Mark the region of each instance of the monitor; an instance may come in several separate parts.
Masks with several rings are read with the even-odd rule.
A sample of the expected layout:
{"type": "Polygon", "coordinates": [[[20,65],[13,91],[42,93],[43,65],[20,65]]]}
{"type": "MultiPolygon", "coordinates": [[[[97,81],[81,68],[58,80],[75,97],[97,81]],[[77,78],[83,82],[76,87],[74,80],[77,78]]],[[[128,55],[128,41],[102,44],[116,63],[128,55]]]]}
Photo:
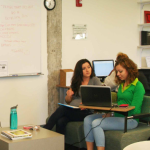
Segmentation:
{"type": "Polygon", "coordinates": [[[93,60],[92,62],[95,75],[99,78],[101,78],[99,79],[103,82],[105,78],[106,77],[107,77],[114,68],[114,60],[93,60]]]}

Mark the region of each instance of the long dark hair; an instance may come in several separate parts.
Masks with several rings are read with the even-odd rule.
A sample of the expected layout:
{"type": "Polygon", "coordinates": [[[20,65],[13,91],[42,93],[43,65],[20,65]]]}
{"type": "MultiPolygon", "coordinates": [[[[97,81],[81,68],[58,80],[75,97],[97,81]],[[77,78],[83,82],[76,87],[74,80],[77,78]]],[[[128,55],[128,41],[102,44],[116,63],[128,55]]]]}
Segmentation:
{"type": "Polygon", "coordinates": [[[94,75],[95,77],[94,71],[89,60],[85,59],[82,59],[78,61],[75,66],[74,73],[72,78],[71,87],[74,92],[75,95],[79,95],[79,89],[81,84],[83,80],[83,75],[82,64],[87,63],[85,62],[89,63],[89,64],[91,68],[91,73],[90,77],[91,79],[94,75]]]}

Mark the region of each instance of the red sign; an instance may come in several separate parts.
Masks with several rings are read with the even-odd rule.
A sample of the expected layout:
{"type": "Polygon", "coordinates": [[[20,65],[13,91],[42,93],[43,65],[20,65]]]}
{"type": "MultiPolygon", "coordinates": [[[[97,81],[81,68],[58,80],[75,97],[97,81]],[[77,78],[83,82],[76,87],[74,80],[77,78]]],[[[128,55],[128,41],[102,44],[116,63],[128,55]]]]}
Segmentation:
{"type": "Polygon", "coordinates": [[[150,11],[144,11],[144,23],[150,23],[150,11]]]}
{"type": "Polygon", "coordinates": [[[76,7],[82,7],[82,0],[76,0],[76,7]]]}

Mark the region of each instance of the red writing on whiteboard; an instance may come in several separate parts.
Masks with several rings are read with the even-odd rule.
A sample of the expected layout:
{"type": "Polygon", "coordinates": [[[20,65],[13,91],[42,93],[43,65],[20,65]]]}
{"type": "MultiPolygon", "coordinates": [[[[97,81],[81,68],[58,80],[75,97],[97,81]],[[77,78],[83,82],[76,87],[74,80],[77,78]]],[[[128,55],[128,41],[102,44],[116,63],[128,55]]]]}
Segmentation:
{"type": "Polygon", "coordinates": [[[18,32],[0,32],[0,34],[14,34],[12,35],[17,34],[18,34],[18,32]]]}
{"type": "Polygon", "coordinates": [[[21,13],[18,11],[11,11],[11,14],[14,15],[21,13]]]}
{"type": "Polygon", "coordinates": [[[24,43],[27,41],[21,40],[4,40],[4,42],[8,42],[11,43],[9,42],[17,43],[21,43],[19,42],[24,43]]]}
{"type": "Polygon", "coordinates": [[[6,42],[12,42],[12,40],[3,40],[6,42]]]}
{"type": "Polygon", "coordinates": [[[11,35],[0,35],[0,38],[11,38],[11,35]]]}
{"type": "Polygon", "coordinates": [[[13,31],[15,29],[13,28],[0,28],[0,31],[13,31]]]}
{"type": "Polygon", "coordinates": [[[24,50],[21,48],[19,49],[12,49],[11,51],[15,53],[21,53],[26,55],[30,53],[29,52],[28,50],[24,50]]]}
{"type": "Polygon", "coordinates": [[[12,45],[10,44],[1,44],[1,47],[10,47],[12,45]]]}
{"type": "Polygon", "coordinates": [[[13,9],[13,6],[9,5],[0,5],[0,7],[4,8],[7,9],[5,8],[9,9],[13,9]]]}
{"type": "Polygon", "coordinates": [[[33,7],[33,5],[22,5],[24,6],[20,5],[13,6],[9,5],[0,5],[1,8],[6,9],[32,9],[33,7]]]}
{"type": "Polygon", "coordinates": [[[22,23],[21,25],[21,23],[7,24],[2,24],[1,22],[0,27],[0,28],[9,27],[21,27],[19,26],[27,27],[35,27],[35,24],[33,23],[22,23]]]}
{"type": "Polygon", "coordinates": [[[17,16],[13,17],[5,17],[5,20],[16,20],[22,18],[20,16],[17,16]]]}

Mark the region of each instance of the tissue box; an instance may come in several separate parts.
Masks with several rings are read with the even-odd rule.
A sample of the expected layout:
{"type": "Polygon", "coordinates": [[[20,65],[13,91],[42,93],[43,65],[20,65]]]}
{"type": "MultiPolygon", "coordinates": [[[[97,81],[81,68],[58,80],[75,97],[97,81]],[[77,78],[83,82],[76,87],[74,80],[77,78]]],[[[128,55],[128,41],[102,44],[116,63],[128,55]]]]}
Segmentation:
{"type": "Polygon", "coordinates": [[[63,86],[70,86],[71,85],[71,81],[73,74],[73,70],[71,69],[60,69],[60,85],[63,86]]]}

